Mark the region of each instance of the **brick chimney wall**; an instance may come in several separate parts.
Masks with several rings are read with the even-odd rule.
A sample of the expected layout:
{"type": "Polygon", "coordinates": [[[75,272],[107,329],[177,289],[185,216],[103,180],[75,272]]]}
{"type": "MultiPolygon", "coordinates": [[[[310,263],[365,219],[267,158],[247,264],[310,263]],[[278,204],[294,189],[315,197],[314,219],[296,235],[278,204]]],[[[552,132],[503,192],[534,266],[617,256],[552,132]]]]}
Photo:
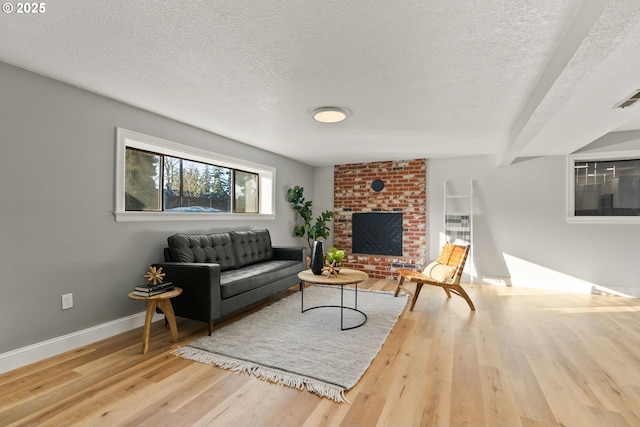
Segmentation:
{"type": "Polygon", "coordinates": [[[334,167],[334,246],[347,252],[342,264],[344,267],[360,269],[366,271],[370,277],[395,280],[394,271],[396,267],[413,267],[417,264],[424,264],[424,256],[426,249],[427,220],[426,215],[426,159],[376,162],[371,163],[338,165],[334,167]],[[359,254],[352,254],[352,225],[351,220],[353,212],[401,212],[403,216],[403,256],[394,256],[359,254]],[[384,182],[384,188],[378,192],[372,190],[372,182],[378,179],[384,182]]]}

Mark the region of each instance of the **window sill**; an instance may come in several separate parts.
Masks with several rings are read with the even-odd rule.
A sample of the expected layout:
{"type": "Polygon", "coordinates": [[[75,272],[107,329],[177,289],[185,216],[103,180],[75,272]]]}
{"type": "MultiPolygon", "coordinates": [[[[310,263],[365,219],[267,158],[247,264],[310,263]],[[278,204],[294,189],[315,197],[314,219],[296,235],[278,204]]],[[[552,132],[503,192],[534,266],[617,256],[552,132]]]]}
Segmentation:
{"type": "Polygon", "coordinates": [[[245,214],[239,213],[209,213],[187,212],[128,212],[116,211],[114,214],[116,222],[147,222],[170,221],[198,221],[239,220],[275,220],[275,214],[257,214],[249,213],[245,214]]]}
{"type": "Polygon", "coordinates": [[[574,216],[567,216],[567,223],[599,224],[640,224],[640,216],[574,216]]]}

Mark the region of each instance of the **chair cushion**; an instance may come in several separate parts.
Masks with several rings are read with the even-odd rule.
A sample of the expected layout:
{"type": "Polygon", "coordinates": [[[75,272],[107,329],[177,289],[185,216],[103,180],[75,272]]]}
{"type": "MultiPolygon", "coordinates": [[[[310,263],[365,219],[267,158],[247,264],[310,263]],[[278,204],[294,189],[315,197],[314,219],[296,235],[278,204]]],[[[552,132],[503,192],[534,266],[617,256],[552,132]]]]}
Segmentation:
{"type": "Polygon", "coordinates": [[[237,268],[237,261],[233,249],[233,245],[229,233],[214,233],[210,234],[175,234],[167,238],[170,253],[173,260],[178,262],[197,263],[216,263],[220,264],[221,271],[237,268]]]}
{"type": "Polygon", "coordinates": [[[426,274],[426,275],[430,276],[432,268],[433,269],[436,265],[440,265],[438,261],[434,261],[429,264],[423,269],[422,273],[426,274]]]}
{"type": "Polygon", "coordinates": [[[436,261],[428,265],[423,272],[423,273],[431,278],[436,281],[441,282],[447,282],[451,280],[455,272],[456,268],[455,266],[450,266],[441,264],[436,261]]]}
{"type": "Polygon", "coordinates": [[[263,230],[237,231],[233,231],[229,233],[232,242],[238,268],[251,264],[267,261],[273,259],[273,251],[271,243],[269,231],[265,229],[263,230]]]}

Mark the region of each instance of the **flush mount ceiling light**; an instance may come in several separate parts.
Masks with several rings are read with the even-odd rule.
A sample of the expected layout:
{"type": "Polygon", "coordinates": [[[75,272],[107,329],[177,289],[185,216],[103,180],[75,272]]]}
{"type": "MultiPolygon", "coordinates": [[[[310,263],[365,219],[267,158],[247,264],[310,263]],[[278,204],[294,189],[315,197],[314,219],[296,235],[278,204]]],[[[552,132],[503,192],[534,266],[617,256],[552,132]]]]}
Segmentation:
{"type": "Polygon", "coordinates": [[[312,115],[315,120],[322,123],[335,123],[343,121],[347,117],[347,113],[344,109],[337,107],[323,107],[317,109],[313,111],[312,115]]]}

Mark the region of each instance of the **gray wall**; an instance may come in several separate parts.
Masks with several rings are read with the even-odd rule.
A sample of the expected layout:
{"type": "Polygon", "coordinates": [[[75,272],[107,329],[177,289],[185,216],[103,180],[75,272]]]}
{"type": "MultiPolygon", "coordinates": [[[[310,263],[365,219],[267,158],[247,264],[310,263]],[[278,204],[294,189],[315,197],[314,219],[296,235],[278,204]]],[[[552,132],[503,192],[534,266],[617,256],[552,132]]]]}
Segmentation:
{"type": "Polygon", "coordinates": [[[530,159],[508,166],[497,166],[494,156],[460,158],[430,159],[427,166],[428,182],[429,246],[430,258],[435,258],[439,250],[439,234],[442,230],[444,181],[449,179],[449,188],[458,194],[468,193],[469,180],[474,179],[474,262],[479,279],[504,278],[515,286],[536,286],[561,290],[570,289],[599,292],[608,289],[634,296],[640,296],[640,224],[579,224],[566,222],[567,190],[567,157],[558,156],[530,159]]]}
{"type": "Polygon", "coordinates": [[[0,324],[0,353],[67,334],[143,311],[143,305],[126,297],[133,286],[145,281],[142,277],[151,263],[162,260],[162,249],[168,236],[176,232],[196,232],[226,230],[237,228],[269,228],[275,245],[300,244],[291,236],[294,222],[293,212],[286,202],[286,188],[301,184],[313,195],[314,171],[312,167],[168,119],[5,64],[0,63],[0,233],[2,240],[0,247],[0,324]],[[114,203],[115,141],[116,126],[227,155],[276,167],[277,188],[276,219],[269,221],[219,221],[131,223],[116,223],[113,215],[114,203]],[[74,308],[61,311],[61,294],[74,293],[74,308]]]}

